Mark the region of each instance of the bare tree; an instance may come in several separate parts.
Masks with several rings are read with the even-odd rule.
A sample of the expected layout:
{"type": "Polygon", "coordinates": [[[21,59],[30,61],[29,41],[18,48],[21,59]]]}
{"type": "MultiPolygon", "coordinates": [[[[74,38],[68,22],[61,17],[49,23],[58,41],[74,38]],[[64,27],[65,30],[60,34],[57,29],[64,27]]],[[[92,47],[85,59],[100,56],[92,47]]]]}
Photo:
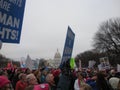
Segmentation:
{"type": "Polygon", "coordinates": [[[120,18],[116,18],[114,19],[109,19],[109,20],[104,22],[100,25],[99,29],[95,35],[94,40],[94,44],[93,45],[95,48],[96,49],[100,51],[101,52],[108,52],[109,54],[113,54],[120,55],[120,18]]]}

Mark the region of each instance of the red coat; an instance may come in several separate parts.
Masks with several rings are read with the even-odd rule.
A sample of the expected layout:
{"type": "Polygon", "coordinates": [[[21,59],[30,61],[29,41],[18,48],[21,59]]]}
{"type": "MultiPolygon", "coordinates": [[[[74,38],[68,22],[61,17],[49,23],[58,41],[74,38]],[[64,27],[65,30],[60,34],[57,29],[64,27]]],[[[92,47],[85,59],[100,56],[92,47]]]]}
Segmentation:
{"type": "Polygon", "coordinates": [[[25,90],[26,86],[27,88],[27,83],[23,82],[20,80],[19,80],[16,85],[16,86],[15,90],[25,90]]]}

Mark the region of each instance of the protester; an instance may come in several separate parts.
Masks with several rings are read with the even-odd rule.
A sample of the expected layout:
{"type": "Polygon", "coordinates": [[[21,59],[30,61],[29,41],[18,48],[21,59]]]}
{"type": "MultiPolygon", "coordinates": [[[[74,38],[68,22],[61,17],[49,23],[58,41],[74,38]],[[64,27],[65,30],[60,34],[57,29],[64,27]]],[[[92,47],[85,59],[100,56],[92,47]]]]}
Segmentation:
{"type": "Polygon", "coordinates": [[[4,75],[4,76],[8,77],[8,75],[7,70],[0,70],[0,75],[4,75]]]}
{"type": "Polygon", "coordinates": [[[59,81],[60,71],[59,69],[55,69],[57,70],[53,70],[51,73],[53,74],[55,83],[57,85],[59,81]]]}
{"type": "Polygon", "coordinates": [[[38,84],[36,77],[35,78],[34,74],[30,73],[32,74],[28,74],[26,77],[26,79],[29,87],[29,85],[34,85],[38,84]]]}
{"type": "Polygon", "coordinates": [[[80,90],[81,86],[81,85],[85,83],[83,74],[81,73],[83,72],[78,71],[77,74],[77,79],[75,80],[74,87],[75,90],[80,90]]]}
{"type": "Polygon", "coordinates": [[[45,68],[42,72],[42,74],[40,78],[41,83],[45,83],[46,81],[46,76],[48,73],[48,72],[45,68]]]}
{"type": "Polygon", "coordinates": [[[93,90],[91,86],[87,84],[82,84],[79,90],[93,90]]]}
{"type": "Polygon", "coordinates": [[[12,78],[12,83],[14,90],[16,86],[16,84],[19,80],[19,76],[22,71],[22,69],[21,68],[17,68],[15,71],[14,76],[12,78]]]}
{"type": "Polygon", "coordinates": [[[98,90],[96,84],[97,76],[97,72],[93,72],[95,73],[90,74],[89,78],[86,82],[87,84],[91,86],[93,90],[98,90]]]}
{"type": "Polygon", "coordinates": [[[0,90],[10,90],[10,82],[7,77],[3,76],[0,76],[0,90]]]}
{"type": "Polygon", "coordinates": [[[37,80],[38,84],[42,83],[41,82],[41,78],[40,80],[41,76],[41,71],[37,70],[34,72],[34,74],[37,80]]]}
{"type": "Polygon", "coordinates": [[[26,89],[25,87],[25,90],[34,90],[34,86],[32,85],[30,87],[29,85],[26,89]]]}
{"type": "Polygon", "coordinates": [[[71,81],[70,72],[68,71],[71,71],[67,68],[63,68],[62,71],[62,72],[60,76],[59,81],[57,86],[57,90],[71,90],[71,81]]]}
{"type": "Polygon", "coordinates": [[[21,79],[17,82],[15,90],[25,90],[25,89],[27,86],[26,78],[26,74],[22,73],[19,75],[19,79],[21,79]]]}
{"type": "Polygon", "coordinates": [[[38,84],[36,77],[35,78],[34,74],[30,73],[32,74],[28,74],[26,77],[26,80],[28,85],[25,89],[25,90],[29,90],[29,88],[30,88],[34,87],[33,88],[35,87],[33,86],[38,84]]]}
{"type": "Polygon", "coordinates": [[[109,72],[109,75],[108,80],[113,77],[116,77],[116,73],[115,69],[111,69],[109,72]]]}
{"type": "Polygon", "coordinates": [[[55,84],[54,78],[53,74],[49,73],[46,77],[46,81],[49,85],[50,86],[50,90],[56,90],[57,88],[55,84]]]}
{"type": "Polygon", "coordinates": [[[98,90],[113,90],[111,86],[107,80],[106,81],[105,74],[101,73],[103,72],[98,72],[97,75],[96,83],[97,87],[98,90]]]}
{"type": "Polygon", "coordinates": [[[26,67],[25,74],[27,74],[27,75],[31,73],[31,71],[28,67],[27,69],[26,67]]]}

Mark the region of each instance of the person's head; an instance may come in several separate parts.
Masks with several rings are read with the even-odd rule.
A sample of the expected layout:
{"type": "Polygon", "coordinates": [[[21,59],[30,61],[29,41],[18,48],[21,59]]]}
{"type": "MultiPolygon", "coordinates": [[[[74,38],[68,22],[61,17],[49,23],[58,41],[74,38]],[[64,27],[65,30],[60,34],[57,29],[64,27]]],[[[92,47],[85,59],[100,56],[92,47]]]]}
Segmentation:
{"type": "Polygon", "coordinates": [[[60,71],[58,70],[54,70],[52,73],[54,77],[59,77],[60,73],[60,71]]]}
{"type": "Polygon", "coordinates": [[[110,72],[110,75],[115,76],[116,72],[113,68],[110,72]]]}
{"type": "Polygon", "coordinates": [[[7,70],[0,70],[0,76],[8,76],[7,70]]]}
{"type": "Polygon", "coordinates": [[[50,83],[48,84],[53,84],[54,82],[54,78],[53,74],[49,73],[46,77],[46,82],[50,83]]]}
{"type": "Polygon", "coordinates": [[[79,79],[83,79],[84,77],[83,73],[79,71],[77,72],[77,76],[79,79]]]}
{"type": "Polygon", "coordinates": [[[22,69],[21,68],[17,68],[15,71],[16,74],[20,74],[22,71],[22,69]]]}
{"type": "Polygon", "coordinates": [[[25,82],[26,80],[26,74],[22,73],[19,74],[19,79],[25,82]]]}
{"type": "Polygon", "coordinates": [[[36,78],[40,78],[41,74],[42,73],[38,70],[37,69],[34,73],[34,74],[36,78]]]}
{"type": "Polygon", "coordinates": [[[98,72],[97,75],[97,80],[101,80],[99,81],[104,80],[105,80],[105,76],[104,73],[100,72],[98,72]]]}
{"type": "Polygon", "coordinates": [[[109,79],[109,82],[112,87],[112,88],[118,90],[116,89],[120,89],[120,79],[116,77],[113,77],[109,79]]]}
{"type": "Polygon", "coordinates": [[[26,74],[30,74],[31,72],[31,71],[28,67],[25,71],[26,74]]]}
{"type": "Polygon", "coordinates": [[[89,85],[84,83],[84,85],[83,83],[80,87],[80,90],[92,90],[92,87],[89,85]]]}
{"type": "Polygon", "coordinates": [[[26,77],[27,82],[29,85],[33,85],[37,84],[37,80],[35,76],[33,75],[35,74],[28,74],[26,77]]]}
{"type": "Polygon", "coordinates": [[[107,77],[108,76],[107,71],[106,69],[103,69],[98,72],[101,73],[103,75],[105,76],[103,77],[107,77]]]}
{"type": "Polygon", "coordinates": [[[0,90],[10,90],[10,85],[9,87],[10,82],[7,77],[3,76],[0,76],[0,90]]]}
{"type": "Polygon", "coordinates": [[[42,73],[45,77],[48,73],[47,70],[43,70],[42,73]]]}

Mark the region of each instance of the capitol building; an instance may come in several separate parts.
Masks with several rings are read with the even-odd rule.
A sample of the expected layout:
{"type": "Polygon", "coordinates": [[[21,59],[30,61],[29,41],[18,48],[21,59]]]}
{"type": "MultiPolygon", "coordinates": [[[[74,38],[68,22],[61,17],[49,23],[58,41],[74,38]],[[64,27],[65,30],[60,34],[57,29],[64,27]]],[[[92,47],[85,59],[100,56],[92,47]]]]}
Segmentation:
{"type": "Polygon", "coordinates": [[[58,48],[55,54],[53,59],[52,60],[48,60],[49,65],[54,68],[58,68],[61,62],[61,53],[60,55],[58,48]]]}
{"type": "Polygon", "coordinates": [[[58,50],[57,48],[57,51],[54,56],[54,64],[55,68],[59,67],[59,66],[61,62],[61,55],[58,50]]]}
{"type": "Polygon", "coordinates": [[[43,58],[34,60],[30,58],[30,57],[28,54],[26,60],[22,60],[21,58],[21,67],[23,67],[23,65],[25,62],[25,67],[26,67],[32,70],[33,69],[37,69],[39,67],[43,68],[44,67],[57,68],[60,66],[61,60],[61,53],[60,55],[58,48],[57,50],[53,58],[54,59],[45,59],[43,58]],[[23,62],[24,62],[24,63],[23,63],[23,62]]]}

